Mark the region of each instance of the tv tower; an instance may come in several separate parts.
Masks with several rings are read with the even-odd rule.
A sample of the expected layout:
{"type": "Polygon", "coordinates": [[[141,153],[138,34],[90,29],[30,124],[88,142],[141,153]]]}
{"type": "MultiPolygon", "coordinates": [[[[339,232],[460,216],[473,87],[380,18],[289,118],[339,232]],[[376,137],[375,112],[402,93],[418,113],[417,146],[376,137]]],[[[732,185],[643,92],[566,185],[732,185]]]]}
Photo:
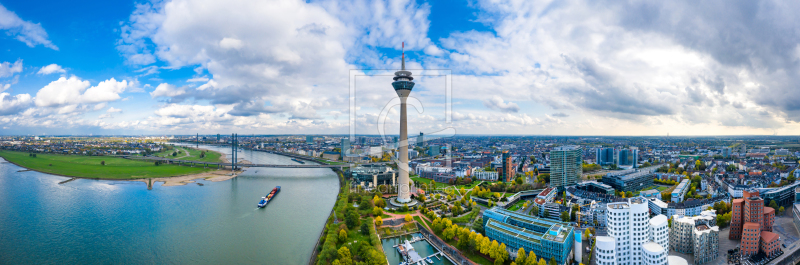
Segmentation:
{"type": "Polygon", "coordinates": [[[397,165],[400,172],[398,183],[399,184],[397,201],[401,203],[411,203],[408,166],[408,145],[407,122],[407,98],[415,84],[413,81],[412,73],[405,70],[404,51],[404,41],[402,45],[403,50],[401,62],[401,70],[396,72],[393,78],[394,81],[392,85],[401,101],[400,120],[400,136],[399,157],[401,165],[397,165]]]}

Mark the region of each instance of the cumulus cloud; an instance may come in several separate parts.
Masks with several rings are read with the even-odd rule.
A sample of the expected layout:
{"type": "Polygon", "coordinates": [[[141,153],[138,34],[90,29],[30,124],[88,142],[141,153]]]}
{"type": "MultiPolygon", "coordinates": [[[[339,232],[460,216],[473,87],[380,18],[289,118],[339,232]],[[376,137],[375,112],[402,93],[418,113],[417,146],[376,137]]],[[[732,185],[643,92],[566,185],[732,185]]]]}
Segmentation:
{"type": "Polygon", "coordinates": [[[0,63],[0,78],[8,77],[13,75],[22,71],[23,67],[22,61],[23,60],[19,59],[13,63],[8,62],[4,62],[0,63]]]}
{"type": "Polygon", "coordinates": [[[43,107],[49,107],[66,106],[80,104],[89,104],[113,101],[120,99],[119,94],[123,92],[129,87],[129,83],[125,80],[119,82],[112,78],[101,82],[95,86],[90,86],[90,81],[80,80],[76,75],[68,78],[62,77],[57,80],[50,83],[38,91],[36,95],[35,102],[36,106],[43,107]]]}
{"type": "Polygon", "coordinates": [[[66,71],[60,66],[56,64],[51,64],[41,68],[40,69],[38,72],[38,74],[42,75],[46,75],[54,73],[66,73],[66,71]]]}
{"type": "Polygon", "coordinates": [[[483,101],[484,106],[490,109],[497,110],[503,112],[517,112],[521,109],[519,107],[516,103],[510,102],[506,102],[500,97],[495,95],[490,98],[483,101]]]}
{"type": "Polygon", "coordinates": [[[30,107],[32,102],[31,96],[28,94],[19,94],[15,96],[12,96],[8,93],[0,93],[0,116],[16,114],[30,107]]]}
{"type": "Polygon", "coordinates": [[[0,30],[5,30],[7,35],[12,36],[16,39],[23,42],[29,47],[33,47],[40,44],[54,50],[58,50],[58,47],[51,43],[45,30],[39,23],[33,23],[22,19],[13,12],[7,9],[2,5],[0,5],[0,30]]]}
{"type": "Polygon", "coordinates": [[[111,107],[105,112],[110,113],[121,113],[122,111],[121,109],[113,108],[115,107],[111,107]]]}

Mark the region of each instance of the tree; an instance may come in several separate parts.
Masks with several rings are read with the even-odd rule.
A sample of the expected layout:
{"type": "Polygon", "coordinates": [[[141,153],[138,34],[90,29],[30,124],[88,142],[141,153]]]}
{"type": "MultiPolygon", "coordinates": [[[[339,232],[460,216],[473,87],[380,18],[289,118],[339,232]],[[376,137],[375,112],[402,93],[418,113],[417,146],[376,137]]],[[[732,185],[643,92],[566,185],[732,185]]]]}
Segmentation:
{"type": "Polygon", "coordinates": [[[104,166],[105,165],[105,161],[103,161],[105,160],[101,161],[101,165],[104,166]]]}
{"type": "Polygon", "coordinates": [[[375,223],[377,226],[381,226],[383,222],[382,218],[383,217],[379,216],[375,218],[375,223]]]}
{"type": "Polygon", "coordinates": [[[407,212],[409,210],[408,205],[404,203],[404,204],[400,209],[401,212],[407,212]]]}
{"type": "Polygon", "coordinates": [[[414,219],[412,217],[410,214],[406,214],[404,218],[404,220],[407,222],[409,222],[414,219]]]}
{"type": "Polygon", "coordinates": [[[373,216],[381,216],[383,212],[382,213],[382,209],[378,207],[374,207],[372,212],[373,214],[373,216]]]}
{"type": "MultiPolygon", "coordinates": [[[[358,200],[361,201],[357,203],[359,203],[359,210],[362,211],[367,211],[373,208],[374,206],[370,200],[358,200]]],[[[358,199],[361,199],[361,196],[357,196],[358,199]]]]}
{"type": "Polygon", "coordinates": [[[201,151],[200,156],[200,158],[204,158],[206,153],[204,152],[206,151],[201,151]]]}
{"type": "Polygon", "coordinates": [[[367,236],[368,236],[370,232],[369,229],[369,224],[368,226],[367,222],[362,222],[360,229],[361,234],[367,236]]]}
{"type": "Polygon", "coordinates": [[[557,265],[556,261],[554,257],[551,257],[550,262],[549,264],[552,265],[557,265]]]}
{"type": "Polygon", "coordinates": [[[771,200],[770,204],[769,202],[769,207],[773,208],[776,212],[779,210],[779,207],[775,201],[776,200],[771,200]]]}
{"type": "Polygon", "coordinates": [[[525,265],[526,258],[524,249],[523,248],[519,248],[518,253],[517,251],[517,256],[516,260],[517,264],[525,265]]]}
{"type": "Polygon", "coordinates": [[[524,265],[537,265],[537,257],[535,253],[531,250],[529,253],[527,258],[526,259],[526,264],[524,265]]]}
{"type": "Polygon", "coordinates": [[[782,206],[780,206],[779,211],[778,209],[779,214],[783,214],[785,210],[786,209],[782,206]]]}
{"type": "Polygon", "coordinates": [[[382,198],[377,195],[375,195],[375,197],[373,199],[373,204],[377,207],[384,208],[386,207],[386,203],[385,202],[382,198]]]}
{"type": "Polygon", "coordinates": [[[538,265],[547,265],[547,262],[543,259],[545,258],[541,258],[539,261],[538,265]]]}
{"type": "Polygon", "coordinates": [[[338,256],[338,260],[339,260],[341,265],[351,265],[353,264],[352,257],[350,251],[346,246],[342,246],[337,252],[338,256]]]}
{"type": "Polygon", "coordinates": [[[570,216],[569,212],[565,211],[563,213],[562,211],[560,216],[562,221],[565,222],[569,222],[570,218],[570,216]]]}
{"type": "Polygon", "coordinates": [[[177,156],[177,152],[173,151],[172,155],[173,157],[177,156]]]}
{"type": "Polygon", "coordinates": [[[339,242],[345,242],[348,236],[347,231],[345,229],[341,229],[339,233],[339,234],[338,238],[339,242]]]}
{"type": "Polygon", "coordinates": [[[628,191],[624,194],[627,195],[624,197],[629,198],[633,197],[633,193],[630,191],[628,191]]]}
{"type": "Polygon", "coordinates": [[[360,217],[358,213],[353,209],[355,208],[351,208],[346,212],[345,222],[348,228],[349,229],[353,229],[358,226],[359,226],[360,222],[360,217]]]}

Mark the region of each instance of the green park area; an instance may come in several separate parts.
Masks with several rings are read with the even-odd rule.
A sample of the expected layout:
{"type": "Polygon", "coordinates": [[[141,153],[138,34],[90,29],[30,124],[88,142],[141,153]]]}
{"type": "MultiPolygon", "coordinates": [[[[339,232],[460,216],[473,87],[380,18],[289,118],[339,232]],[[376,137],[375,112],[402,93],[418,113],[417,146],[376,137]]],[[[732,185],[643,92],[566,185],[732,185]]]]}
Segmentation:
{"type": "Polygon", "coordinates": [[[218,152],[205,150],[201,150],[180,146],[175,146],[173,147],[162,151],[157,153],[153,154],[155,156],[174,159],[189,161],[206,162],[222,162],[221,158],[222,154],[218,152]]]}
{"type": "Polygon", "coordinates": [[[117,157],[99,156],[62,155],[46,154],[31,154],[23,152],[19,152],[0,150],[0,156],[12,163],[32,170],[59,175],[86,178],[121,179],[155,178],[188,175],[206,172],[214,169],[207,168],[172,165],[165,164],[157,165],[151,162],[132,160],[117,157]]]}

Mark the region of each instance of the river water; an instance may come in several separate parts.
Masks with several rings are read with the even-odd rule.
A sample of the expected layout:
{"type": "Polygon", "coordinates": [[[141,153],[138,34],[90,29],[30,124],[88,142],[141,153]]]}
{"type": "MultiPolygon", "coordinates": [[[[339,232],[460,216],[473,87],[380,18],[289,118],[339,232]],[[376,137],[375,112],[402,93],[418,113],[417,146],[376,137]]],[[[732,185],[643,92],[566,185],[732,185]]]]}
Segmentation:
{"type": "MultiPolygon", "coordinates": [[[[331,169],[287,169],[251,168],[232,180],[217,182],[198,180],[203,186],[192,183],[185,186],[162,187],[158,182],[150,191],[143,182],[87,180],[81,179],[59,185],[58,183],[69,178],[30,171],[17,172],[24,169],[0,159],[0,214],[0,264],[243,264],[306,264],[335,201],[338,190],[338,179],[331,169]],[[283,188],[264,210],[256,207],[257,202],[277,185],[283,188]]],[[[239,157],[255,163],[274,164],[298,164],[287,157],[252,151],[241,151],[239,157]]],[[[201,147],[230,154],[230,149],[210,146],[201,147]]]]}

